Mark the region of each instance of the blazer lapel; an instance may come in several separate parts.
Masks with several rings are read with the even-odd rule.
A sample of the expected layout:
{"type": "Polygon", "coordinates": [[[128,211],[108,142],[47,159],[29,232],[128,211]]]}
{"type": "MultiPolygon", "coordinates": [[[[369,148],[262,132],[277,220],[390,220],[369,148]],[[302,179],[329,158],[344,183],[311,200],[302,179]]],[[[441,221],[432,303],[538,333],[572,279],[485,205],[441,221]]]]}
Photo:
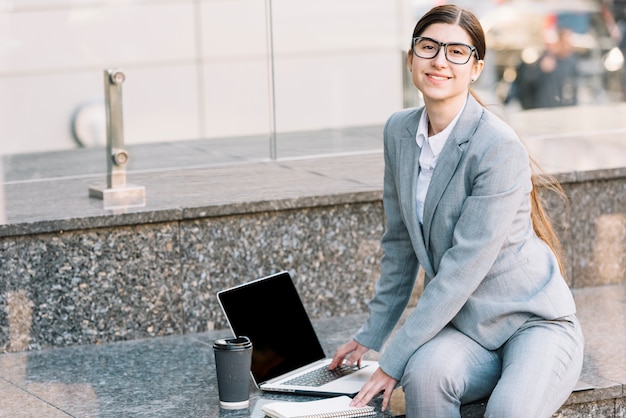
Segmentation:
{"type": "Polygon", "coordinates": [[[454,138],[449,138],[439,158],[429,186],[424,205],[424,235],[425,243],[428,243],[430,238],[430,226],[436,208],[446,187],[451,179],[461,158],[462,153],[455,141],[449,141],[454,138]]]}
{"type": "Polygon", "coordinates": [[[426,197],[424,205],[424,239],[427,249],[430,236],[430,227],[435,210],[446,188],[455,172],[460,161],[463,153],[461,145],[469,140],[476,128],[482,112],[482,106],[470,95],[463,111],[456,125],[450,135],[438,159],[426,197]]]}
{"type": "Polygon", "coordinates": [[[422,229],[417,219],[416,196],[416,188],[417,178],[419,171],[419,162],[420,149],[416,143],[416,138],[417,127],[423,107],[407,125],[406,137],[399,141],[404,146],[400,150],[400,180],[402,185],[400,188],[400,201],[403,206],[403,211],[406,215],[407,228],[411,237],[414,249],[421,266],[429,277],[433,277],[434,273],[431,261],[426,250],[425,242],[422,229]]]}

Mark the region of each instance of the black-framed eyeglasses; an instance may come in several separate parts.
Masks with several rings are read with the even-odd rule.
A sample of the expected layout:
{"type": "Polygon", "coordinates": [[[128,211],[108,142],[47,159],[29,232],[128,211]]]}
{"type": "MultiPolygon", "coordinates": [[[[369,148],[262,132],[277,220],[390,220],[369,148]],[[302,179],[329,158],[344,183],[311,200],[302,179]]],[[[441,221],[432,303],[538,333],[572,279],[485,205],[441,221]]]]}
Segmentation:
{"type": "Polygon", "coordinates": [[[413,40],[412,51],[418,58],[431,59],[436,57],[443,46],[444,50],[444,56],[450,63],[462,65],[468,63],[473,54],[476,54],[476,58],[478,58],[476,47],[461,43],[456,42],[448,43],[443,43],[428,37],[415,37],[413,40]]]}

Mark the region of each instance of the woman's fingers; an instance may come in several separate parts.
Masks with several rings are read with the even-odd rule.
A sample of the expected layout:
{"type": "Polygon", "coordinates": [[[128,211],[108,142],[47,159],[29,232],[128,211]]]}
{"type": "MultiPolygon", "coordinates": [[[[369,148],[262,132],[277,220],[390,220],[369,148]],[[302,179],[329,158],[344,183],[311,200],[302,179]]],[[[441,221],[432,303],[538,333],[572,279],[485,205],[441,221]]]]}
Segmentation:
{"type": "Polygon", "coordinates": [[[360,365],[362,357],[368,350],[367,348],[359,344],[356,341],[352,340],[347,343],[341,346],[337,349],[332,361],[329,366],[331,370],[344,363],[344,360],[347,365],[360,365]]]}
{"type": "Polygon", "coordinates": [[[332,361],[329,367],[331,370],[342,364],[347,355],[354,351],[353,340],[339,347],[336,351],[332,361]]]}
{"type": "Polygon", "coordinates": [[[384,391],[383,398],[382,409],[385,410],[389,404],[392,393],[397,383],[397,381],[386,374],[382,369],[378,368],[368,381],[365,384],[359,393],[352,400],[351,405],[359,407],[368,404],[375,396],[384,391]]]}
{"type": "Polygon", "coordinates": [[[397,382],[395,379],[389,378],[390,380],[387,384],[384,389],[384,393],[382,405],[382,410],[385,411],[389,405],[392,394],[396,386],[397,382]]]}

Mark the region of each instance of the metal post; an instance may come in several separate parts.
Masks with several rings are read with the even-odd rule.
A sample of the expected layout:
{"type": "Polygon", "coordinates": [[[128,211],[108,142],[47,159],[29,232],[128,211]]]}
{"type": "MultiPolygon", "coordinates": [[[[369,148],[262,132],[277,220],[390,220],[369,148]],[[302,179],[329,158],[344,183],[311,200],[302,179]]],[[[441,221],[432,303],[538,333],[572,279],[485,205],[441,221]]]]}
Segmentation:
{"type": "Polygon", "coordinates": [[[266,0],[266,36],[268,55],[268,64],[269,74],[268,78],[269,84],[269,92],[270,132],[270,159],[275,160],[278,158],[277,153],[276,125],[276,105],[275,101],[276,97],[275,92],[274,50],[273,31],[273,19],[272,0],[266,0]]]}
{"type": "Polygon", "coordinates": [[[106,150],[107,172],[107,187],[90,187],[88,196],[104,200],[104,208],[110,208],[132,206],[143,206],[145,202],[145,188],[141,186],[126,185],[126,166],[129,160],[129,155],[124,146],[122,100],[122,84],[125,80],[125,74],[120,69],[106,69],[104,73],[106,120],[107,144],[106,150]]]}

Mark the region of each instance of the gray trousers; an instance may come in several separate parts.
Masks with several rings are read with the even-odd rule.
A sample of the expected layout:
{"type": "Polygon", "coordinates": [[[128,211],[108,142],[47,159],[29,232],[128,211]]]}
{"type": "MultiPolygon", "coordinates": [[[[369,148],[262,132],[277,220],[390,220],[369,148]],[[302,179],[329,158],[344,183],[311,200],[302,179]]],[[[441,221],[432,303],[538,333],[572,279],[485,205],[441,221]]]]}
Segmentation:
{"type": "Polygon", "coordinates": [[[555,320],[533,320],[526,323],[500,348],[494,351],[487,350],[452,326],[445,327],[438,335],[415,352],[408,363],[401,381],[405,395],[407,418],[460,417],[460,404],[489,397],[485,417],[530,418],[549,417],[560,408],[575,387],[582,369],[584,340],[580,325],[575,315],[555,320]]]}

